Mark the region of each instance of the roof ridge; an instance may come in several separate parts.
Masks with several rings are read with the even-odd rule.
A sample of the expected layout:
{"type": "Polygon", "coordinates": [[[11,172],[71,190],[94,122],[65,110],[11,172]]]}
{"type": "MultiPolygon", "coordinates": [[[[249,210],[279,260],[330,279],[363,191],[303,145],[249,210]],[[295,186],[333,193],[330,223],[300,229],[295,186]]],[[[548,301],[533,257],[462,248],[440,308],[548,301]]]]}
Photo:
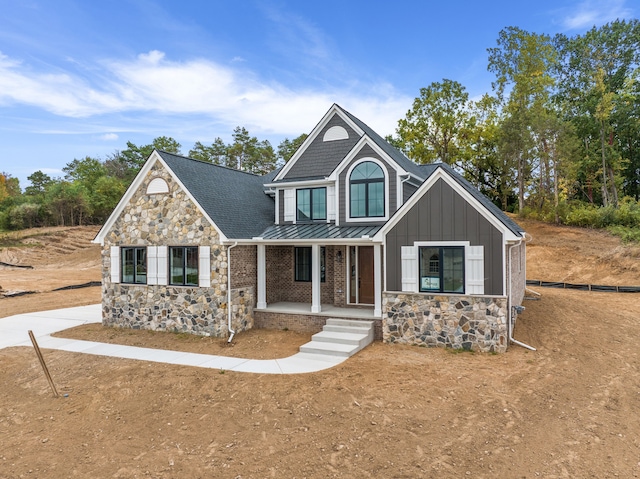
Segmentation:
{"type": "Polygon", "coordinates": [[[206,161],[193,158],[187,156],[166,151],[167,150],[156,149],[158,152],[171,155],[180,158],[200,163],[209,165],[231,171],[246,174],[258,178],[260,178],[265,175],[258,175],[254,173],[233,168],[229,167],[225,165],[221,165],[206,161]]]}

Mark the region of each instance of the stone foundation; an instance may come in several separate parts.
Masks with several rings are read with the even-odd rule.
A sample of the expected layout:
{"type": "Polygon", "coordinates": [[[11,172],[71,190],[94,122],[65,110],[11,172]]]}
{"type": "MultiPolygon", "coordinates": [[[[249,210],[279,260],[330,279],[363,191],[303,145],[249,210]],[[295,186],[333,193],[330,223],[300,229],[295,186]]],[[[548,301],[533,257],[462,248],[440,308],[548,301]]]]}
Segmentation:
{"type": "Polygon", "coordinates": [[[441,296],[413,293],[383,293],[383,309],[382,332],[384,342],[416,345],[430,347],[442,347],[487,352],[506,352],[508,340],[507,323],[507,298],[499,297],[441,296]]]}
{"type": "MultiPolygon", "coordinates": [[[[108,292],[103,291],[102,321],[105,326],[175,332],[183,332],[207,336],[228,337],[228,322],[226,296],[222,296],[225,302],[220,301],[213,288],[112,284],[107,286],[108,292]]],[[[253,313],[254,295],[253,288],[232,289],[232,328],[238,332],[253,328],[253,313]]]]}

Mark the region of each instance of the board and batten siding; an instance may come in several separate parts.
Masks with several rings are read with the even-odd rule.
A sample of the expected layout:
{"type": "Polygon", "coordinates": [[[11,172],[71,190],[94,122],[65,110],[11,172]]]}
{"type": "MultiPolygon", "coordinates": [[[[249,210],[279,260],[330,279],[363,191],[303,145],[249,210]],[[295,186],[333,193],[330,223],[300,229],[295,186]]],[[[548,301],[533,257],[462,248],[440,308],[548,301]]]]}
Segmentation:
{"type": "Polygon", "coordinates": [[[284,178],[289,179],[329,176],[358,141],[360,137],[339,115],[335,114],[328,122],[287,173],[284,178]],[[335,126],[342,126],[347,132],[350,138],[330,141],[323,141],[323,137],[327,130],[335,126]]]}
{"type": "Polygon", "coordinates": [[[484,295],[503,295],[503,268],[502,233],[445,182],[440,178],[386,235],[386,291],[402,291],[402,269],[401,246],[412,246],[417,241],[469,241],[471,246],[484,245],[484,274],[485,280],[484,295]]]}
{"type": "MultiPolygon", "coordinates": [[[[364,158],[374,158],[384,164],[387,176],[385,188],[388,192],[388,196],[390,205],[384,205],[388,208],[389,218],[397,209],[397,174],[395,169],[387,162],[383,159],[368,145],[364,145],[351,161],[344,167],[339,176],[339,220],[341,225],[347,224],[346,219],[349,210],[349,206],[346,202],[346,188],[348,188],[348,182],[347,173],[349,169],[354,163],[359,162],[364,158]]],[[[372,218],[371,224],[376,224],[382,221],[378,219],[372,218]]],[[[367,224],[370,222],[358,222],[358,224],[367,224]]]]}

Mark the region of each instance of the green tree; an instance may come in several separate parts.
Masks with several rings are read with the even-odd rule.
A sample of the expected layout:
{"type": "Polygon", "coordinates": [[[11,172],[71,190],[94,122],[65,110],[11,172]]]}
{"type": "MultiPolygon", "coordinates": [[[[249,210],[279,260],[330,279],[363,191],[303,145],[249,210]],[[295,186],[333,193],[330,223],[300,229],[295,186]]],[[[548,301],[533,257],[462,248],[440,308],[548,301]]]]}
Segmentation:
{"type": "Polygon", "coordinates": [[[451,165],[456,164],[460,165],[468,156],[467,152],[469,133],[471,126],[468,108],[469,104],[468,94],[462,84],[444,78],[442,82],[434,82],[427,87],[420,89],[420,96],[415,99],[412,107],[407,113],[405,118],[399,121],[397,131],[399,143],[410,158],[419,163],[429,163],[438,160],[451,165]]]}
{"type": "Polygon", "coordinates": [[[260,141],[255,137],[252,137],[246,129],[246,128],[237,126],[234,130],[233,135],[233,143],[228,147],[227,154],[227,166],[236,169],[253,173],[258,175],[262,175],[271,171],[275,168],[276,160],[275,153],[268,140],[260,141]]]}
{"type": "Polygon", "coordinates": [[[51,177],[39,170],[27,177],[31,184],[25,188],[25,194],[30,196],[39,197],[44,197],[47,188],[53,181],[51,177]]]}
{"type": "Polygon", "coordinates": [[[278,145],[277,150],[277,157],[278,161],[284,164],[288,162],[289,160],[302,144],[309,134],[303,133],[297,137],[292,140],[286,138],[278,145]]]}
{"type": "Polygon", "coordinates": [[[225,165],[228,151],[228,147],[220,137],[216,137],[213,143],[209,146],[204,145],[199,141],[195,143],[193,148],[189,151],[188,156],[194,159],[204,161],[218,165],[225,165]]]}
{"type": "Polygon", "coordinates": [[[505,116],[502,125],[501,140],[502,150],[515,165],[518,185],[518,203],[519,213],[523,212],[528,181],[533,169],[534,156],[536,152],[534,136],[535,117],[547,108],[550,102],[551,90],[555,82],[552,72],[557,60],[557,54],[549,36],[527,32],[516,27],[508,27],[499,33],[497,47],[488,49],[489,57],[488,70],[496,74],[495,89],[499,98],[505,102],[504,112],[505,116]]]}
{"type": "Polygon", "coordinates": [[[639,115],[638,88],[633,86],[637,81],[637,73],[640,60],[640,22],[636,20],[628,21],[618,20],[599,27],[594,27],[584,34],[571,37],[559,34],[553,39],[561,59],[557,66],[558,88],[555,100],[561,107],[566,119],[573,124],[576,134],[581,140],[581,155],[574,169],[579,175],[580,189],[588,192],[590,199],[596,201],[591,191],[600,192],[600,201],[604,205],[617,203],[619,185],[637,195],[637,181],[639,164],[637,141],[640,131],[637,119],[639,115]]]}
{"type": "Polygon", "coordinates": [[[78,182],[90,191],[92,190],[98,180],[106,175],[107,171],[104,165],[100,160],[87,156],[81,160],[75,159],[64,167],[62,169],[65,174],[65,179],[72,182],[78,182]]]}

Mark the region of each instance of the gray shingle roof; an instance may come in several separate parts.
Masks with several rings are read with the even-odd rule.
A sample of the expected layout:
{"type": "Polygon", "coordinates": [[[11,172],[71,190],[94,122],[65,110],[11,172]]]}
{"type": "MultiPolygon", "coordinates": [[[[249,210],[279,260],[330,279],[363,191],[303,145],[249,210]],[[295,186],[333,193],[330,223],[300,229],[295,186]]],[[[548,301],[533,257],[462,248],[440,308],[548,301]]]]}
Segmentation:
{"type": "Polygon", "coordinates": [[[210,217],[229,239],[245,239],[257,236],[274,222],[274,200],[264,193],[263,188],[266,178],[221,166],[158,150],[158,153],[210,217]]]}
{"type": "Polygon", "coordinates": [[[461,175],[447,164],[443,163],[434,163],[420,166],[427,178],[439,167],[443,169],[448,173],[467,191],[486,208],[510,230],[515,234],[520,236],[525,231],[521,227],[508,216],[487,197],[483,194],[461,175]]]}
{"type": "Polygon", "coordinates": [[[335,224],[319,223],[317,224],[273,225],[268,228],[260,235],[266,240],[290,240],[313,239],[357,239],[366,235],[373,237],[382,226],[336,226],[335,224]]]}

